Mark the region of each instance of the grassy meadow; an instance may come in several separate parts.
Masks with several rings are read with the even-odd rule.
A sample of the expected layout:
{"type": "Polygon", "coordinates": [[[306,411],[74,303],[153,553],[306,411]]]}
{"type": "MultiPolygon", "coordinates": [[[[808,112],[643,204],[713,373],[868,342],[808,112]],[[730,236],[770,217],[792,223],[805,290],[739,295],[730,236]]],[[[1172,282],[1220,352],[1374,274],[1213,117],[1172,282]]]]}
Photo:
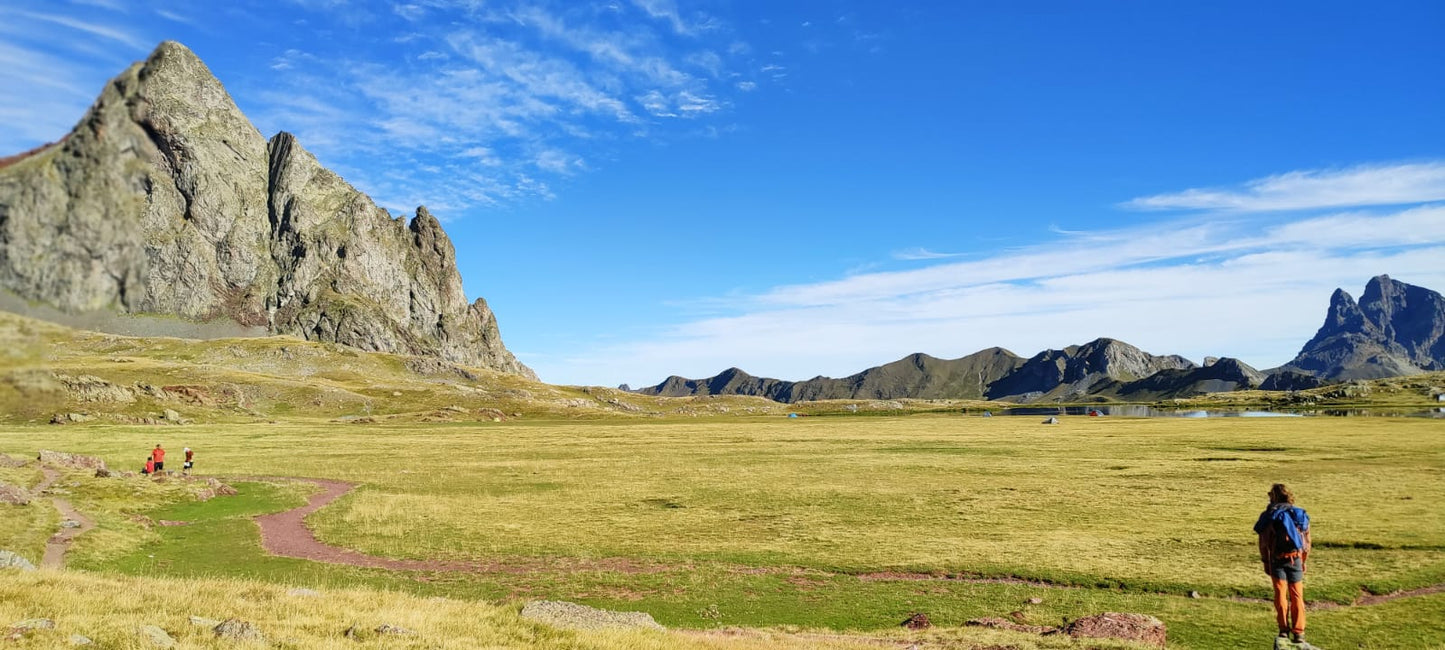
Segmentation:
{"type": "MultiPolygon", "coordinates": [[[[1250,530],[1271,482],[1289,482],[1314,519],[1316,544],[1307,589],[1309,599],[1347,603],[1364,592],[1383,593],[1445,582],[1445,425],[1436,420],[1395,418],[1065,419],[1057,426],[1041,426],[1037,418],[918,415],[906,417],[739,418],[461,423],[340,424],[323,421],[241,425],[13,427],[0,431],[0,450],[21,456],[43,447],[99,454],[116,467],[131,468],[154,443],[197,449],[198,472],[222,476],[294,476],[353,480],[360,488],[307,520],[322,540],[386,557],[477,561],[475,572],[391,572],[268,557],[248,516],[302,504],[304,485],[240,481],[241,495],[195,504],[175,485],[68,477],[76,507],[97,513],[102,526],[76,542],[70,565],[92,571],[201,580],[230,579],[334,589],[356,588],[463,599],[561,598],[613,609],[649,611],[664,625],[706,629],[727,626],[793,626],[861,631],[891,629],[910,612],[924,611],[941,627],[1017,611],[1028,623],[1049,624],[1102,611],[1136,611],[1161,617],[1179,647],[1231,647],[1271,634],[1270,606],[1236,598],[1269,596],[1250,530]],[[130,518],[139,512],[192,525],[149,529],[130,518]]],[[[1311,638],[1325,647],[1439,647],[1445,640],[1445,594],[1319,612],[1312,617],[1311,638]]]]}

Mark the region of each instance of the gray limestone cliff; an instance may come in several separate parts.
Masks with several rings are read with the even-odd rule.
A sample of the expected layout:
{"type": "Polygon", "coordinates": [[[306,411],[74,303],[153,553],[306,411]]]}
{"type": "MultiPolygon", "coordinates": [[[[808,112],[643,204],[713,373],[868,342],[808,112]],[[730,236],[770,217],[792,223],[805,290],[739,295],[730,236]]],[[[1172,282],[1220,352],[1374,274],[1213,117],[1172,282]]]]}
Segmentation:
{"type": "Polygon", "coordinates": [[[0,288],[22,299],[74,313],[164,314],[198,322],[228,321],[260,331],[338,343],[365,350],[419,355],[536,378],[504,347],[494,315],[483,300],[467,303],[452,244],[436,219],[422,206],[411,220],[394,217],[322,165],[287,132],[266,140],[242,113],[202,61],[181,44],[168,42],[111,81],[73,131],[57,144],[0,161],[0,288]]]}
{"type": "Polygon", "coordinates": [[[1308,374],[1325,380],[1340,381],[1398,376],[1445,369],[1445,297],[1432,290],[1391,279],[1387,274],[1369,280],[1358,304],[1345,290],[1337,289],[1332,296],[1325,321],[1312,339],[1304,345],[1299,354],[1280,370],[1308,374]]]}

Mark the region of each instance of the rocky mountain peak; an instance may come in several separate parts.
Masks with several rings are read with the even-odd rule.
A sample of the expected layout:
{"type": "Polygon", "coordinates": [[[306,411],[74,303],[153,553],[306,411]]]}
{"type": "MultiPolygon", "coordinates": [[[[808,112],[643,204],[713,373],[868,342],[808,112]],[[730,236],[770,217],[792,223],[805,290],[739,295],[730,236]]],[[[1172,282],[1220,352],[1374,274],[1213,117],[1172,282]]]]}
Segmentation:
{"type": "Polygon", "coordinates": [[[1365,379],[1412,374],[1445,368],[1445,298],[1435,291],[1391,279],[1388,275],[1380,275],[1369,280],[1358,304],[1342,288],[1334,291],[1324,322],[1313,338],[1304,345],[1297,357],[1281,369],[1309,374],[1327,380],[1365,379]]]}
{"type": "Polygon", "coordinates": [[[392,216],[323,165],[286,131],[266,140],[239,110],[223,86],[199,58],[185,46],[169,40],[111,81],[72,133],[61,142],[0,168],[0,289],[63,311],[169,315],[199,324],[226,321],[267,333],[290,334],[369,350],[421,355],[533,377],[503,346],[494,316],[484,301],[466,302],[453,246],[437,219],[422,207],[408,223],[392,216]]]}

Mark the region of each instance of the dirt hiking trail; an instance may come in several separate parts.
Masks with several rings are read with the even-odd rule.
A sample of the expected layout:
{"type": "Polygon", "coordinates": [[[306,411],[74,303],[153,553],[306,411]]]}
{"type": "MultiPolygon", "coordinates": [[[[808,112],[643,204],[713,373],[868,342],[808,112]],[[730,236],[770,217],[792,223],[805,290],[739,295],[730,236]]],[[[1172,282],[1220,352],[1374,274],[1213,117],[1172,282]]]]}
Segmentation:
{"type": "MultiPolygon", "coordinates": [[[[79,522],[79,526],[70,528],[62,527],[48,539],[41,562],[41,567],[52,568],[62,568],[64,564],[64,557],[73,539],[95,527],[95,522],[81,514],[66,500],[51,493],[50,499],[61,515],[62,522],[69,521],[79,522]]],[[[50,489],[60,478],[60,472],[42,465],[41,470],[45,478],[33,491],[37,494],[43,493],[50,489]]]]}
{"type": "MultiPolygon", "coordinates": [[[[677,569],[677,565],[653,564],[621,558],[594,560],[537,561],[503,564],[497,562],[395,559],[370,555],[321,542],[304,522],[305,518],[353,490],[356,484],[326,479],[275,477],[231,477],[231,480],[259,480],[309,483],[321,489],[309,497],[306,505],[287,511],[254,517],[260,528],[263,548],[272,555],[360,567],[407,571],[424,571],[522,574],[555,569],[601,569],[629,573],[648,573],[677,569]]],[[[974,577],[912,573],[880,572],[853,576],[865,581],[949,581],[985,584],[1023,584],[1053,589],[1082,589],[1078,587],[1010,577],[974,577]]],[[[1376,605],[1397,600],[1445,592],[1445,583],[1386,594],[1363,594],[1348,605],[1321,602],[1310,604],[1317,609],[1376,605]]],[[[793,573],[795,569],[785,568],[743,567],[741,571],[747,573],[793,573]]],[[[1263,599],[1232,597],[1237,602],[1270,602],[1263,599]]],[[[854,575],[822,571],[809,571],[821,576],[854,575]]]]}

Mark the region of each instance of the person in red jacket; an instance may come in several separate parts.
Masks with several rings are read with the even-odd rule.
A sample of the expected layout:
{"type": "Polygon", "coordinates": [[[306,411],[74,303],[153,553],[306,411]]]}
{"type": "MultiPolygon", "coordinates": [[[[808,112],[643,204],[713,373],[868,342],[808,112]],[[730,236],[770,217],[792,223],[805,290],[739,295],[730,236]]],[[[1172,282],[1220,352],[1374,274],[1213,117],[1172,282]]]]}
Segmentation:
{"type": "Polygon", "coordinates": [[[153,457],[148,457],[141,474],[148,475],[155,473],[155,462],[153,457]]]}
{"type": "Polygon", "coordinates": [[[164,465],[165,451],[160,444],[157,444],[151,454],[152,461],[154,462],[154,472],[158,472],[163,471],[164,465]]]}

